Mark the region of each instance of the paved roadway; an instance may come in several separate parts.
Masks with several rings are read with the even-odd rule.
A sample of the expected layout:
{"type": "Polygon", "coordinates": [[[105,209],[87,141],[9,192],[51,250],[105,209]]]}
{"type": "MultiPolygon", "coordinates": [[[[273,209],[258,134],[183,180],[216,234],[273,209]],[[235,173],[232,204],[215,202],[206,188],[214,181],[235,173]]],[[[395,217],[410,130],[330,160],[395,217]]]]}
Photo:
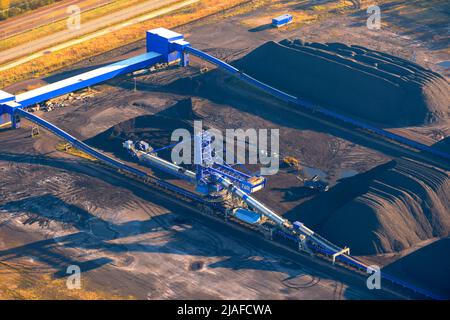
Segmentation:
{"type": "Polygon", "coordinates": [[[0,57],[0,64],[23,57],[23,58],[1,66],[0,71],[6,70],[16,66],[35,59],[52,51],[57,51],[74,45],[106,34],[153,18],[181,8],[199,1],[200,0],[187,0],[183,1],[175,0],[150,0],[137,5],[85,23],[82,22],[81,29],[77,30],[66,30],[58,32],[52,35],[37,39],[31,42],[25,43],[17,47],[2,51],[0,57]],[[170,4],[172,5],[161,9],[157,9],[170,4]],[[151,10],[152,12],[145,14],[151,10]]]}
{"type": "Polygon", "coordinates": [[[42,7],[19,16],[14,17],[1,22],[0,23],[0,39],[4,39],[39,27],[65,18],[68,17],[67,8],[72,5],[77,5],[81,10],[81,12],[90,10],[104,5],[113,2],[113,0],[64,0],[51,5],[42,7]]]}

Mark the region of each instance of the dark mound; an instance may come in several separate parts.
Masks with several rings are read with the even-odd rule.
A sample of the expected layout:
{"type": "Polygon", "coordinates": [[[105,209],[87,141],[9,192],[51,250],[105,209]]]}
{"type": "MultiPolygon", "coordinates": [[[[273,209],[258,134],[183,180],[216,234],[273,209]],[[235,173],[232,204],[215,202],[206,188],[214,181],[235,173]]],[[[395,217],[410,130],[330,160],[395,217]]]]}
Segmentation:
{"type": "Polygon", "coordinates": [[[448,274],[450,270],[450,242],[450,238],[445,238],[424,247],[414,252],[383,268],[386,273],[393,275],[415,285],[440,295],[448,299],[450,298],[450,278],[448,274]]]}
{"type": "Polygon", "coordinates": [[[433,148],[449,153],[450,153],[450,137],[447,137],[438,142],[433,145],[433,148]]]}
{"type": "MultiPolygon", "coordinates": [[[[178,102],[174,105],[156,114],[140,116],[120,123],[97,135],[85,141],[87,143],[95,147],[114,154],[119,157],[128,157],[122,146],[122,142],[129,139],[135,141],[143,140],[149,142],[154,149],[162,148],[174,143],[171,139],[173,131],[180,128],[186,129],[193,133],[192,120],[200,119],[193,109],[193,101],[190,99],[185,99],[178,102]]],[[[170,148],[157,153],[162,157],[168,159],[171,151],[170,148]]]]}
{"type": "Polygon", "coordinates": [[[349,46],[339,43],[304,43],[299,40],[284,40],[279,43],[268,42],[253,51],[237,62],[238,67],[256,78],[292,94],[341,112],[388,126],[409,125],[418,125],[446,118],[450,115],[450,85],[443,77],[412,62],[381,52],[358,46],[349,46]]]}
{"type": "Polygon", "coordinates": [[[450,177],[446,172],[409,161],[403,160],[398,162],[392,161],[377,167],[367,172],[344,180],[330,190],[303,204],[286,214],[286,217],[302,221],[335,243],[349,246],[353,254],[364,255],[400,251],[409,247],[421,241],[435,237],[444,237],[450,234],[450,177]]]}

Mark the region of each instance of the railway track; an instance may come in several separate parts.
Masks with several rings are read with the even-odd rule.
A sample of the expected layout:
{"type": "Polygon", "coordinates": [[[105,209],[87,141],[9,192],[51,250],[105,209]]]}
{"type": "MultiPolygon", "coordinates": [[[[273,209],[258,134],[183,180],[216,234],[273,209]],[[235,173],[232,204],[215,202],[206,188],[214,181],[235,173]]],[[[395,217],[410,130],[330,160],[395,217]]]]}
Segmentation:
{"type": "MultiPolygon", "coordinates": [[[[114,169],[107,165],[97,162],[88,165],[93,169],[99,173],[104,180],[107,177],[120,181],[125,185],[131,186],[141,190],[146,193],[151,192],[154,197],[162,200],[166,203],[171,203],[177,206],[185,209],[195,214],[192,219],[203,224],[206,219],[213,223],[216,230],[220,225],[220,231],[223,232],[222,226],[224,225],[243,234],[250,236],[252,239],[251,243],[257,242],[259,248],[261,241],[274,247],[278,254],[280,249],[286,252],[281,254],[295,265],[303,266],[293,257],[297,257],[308,262],[308,267],[315,266],[311,269],[320,274],[327,275],[330,269],[337,273],[346,280],[338,280],[346,282],[349,281],[357,283],[361,286],[365,284],[367,274],[355,268],[350,268],[342,263],[331,264],[331,259],[324,255],[312,256],[303,252],[300,252],[282,244],[262,237],[260,232],[254,229],[250,229],[242,223],[230,219],[226,220],[221,216],[207,213],[194,203],[186,201],[185,197],[175,194],[164,192],[155,185],[149,180],[136,179],[134,175],[127,175],[114,169]],[[319,271],[315,270],[320,265],[319,271]]],[[[412,297],[404,292],[398,292],[391,288],[384,288],[382,289],[394,297],[407,299],[412,297]]]]}

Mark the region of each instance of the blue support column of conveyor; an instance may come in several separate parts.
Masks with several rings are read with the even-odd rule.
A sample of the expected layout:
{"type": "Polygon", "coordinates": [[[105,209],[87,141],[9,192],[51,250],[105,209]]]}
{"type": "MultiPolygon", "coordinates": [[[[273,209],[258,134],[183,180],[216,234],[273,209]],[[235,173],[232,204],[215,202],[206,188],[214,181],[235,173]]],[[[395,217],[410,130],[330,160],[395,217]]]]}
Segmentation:
{"type": "Polygon", "coordinates": [[[450,161],[450,154],[436,149],[426,145],[404,137],[376,127],[367,123],[340,114],[325,108],[316,105],[306,100],[294,96],[277,89],[258,80],[242,72],[238,69],[221,60],[193,47],[188,46],[184,50],[189,53],[194,55],[216,65],[247,83],[255,87],[288,103],[292,103],[307,109],[344,122],[353,126],[370,131],[376,134],[414,148],[418,150],[427,152],[450,161]]]}
{"type": "Polygon", "coordinates": [[[12,129],[16,129],[20,127],[20,117],[13,111],[17,108],[20,108],[20,105],[14,101],[9,101],[11,102],[7,102],[2,105],[0,105],[1,113],[4,113],[9,115],[9,119],[11,123],[12,129]]]}
{"type": "Polygon", "coordinates": [[[7,111],[11,109],[6,105],[3,104],[9,103],[13,103],[14,99],[15,101],[15,96],[7,92],[0,90],[0,127],[2,127],[7,124],[8,124],[13,121],[12,120],[11,113],[7,111]]]}

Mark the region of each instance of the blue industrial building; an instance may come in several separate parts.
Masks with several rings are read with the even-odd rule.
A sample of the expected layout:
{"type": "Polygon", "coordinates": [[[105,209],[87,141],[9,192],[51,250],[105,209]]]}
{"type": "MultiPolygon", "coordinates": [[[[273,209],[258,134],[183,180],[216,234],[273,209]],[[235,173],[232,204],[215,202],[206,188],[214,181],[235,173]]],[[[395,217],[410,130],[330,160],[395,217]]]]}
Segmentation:
{"type": "Polygon", "coordinates": [[[261,215],[258,214],[253,211],[240,208],[235,210],[234,215],[240,220],[252,225],[259,223],[261,219],[261,215]]]}
{"type": "Polygon", "coordinates": [[[284,14],[280,16],[272,19],[272,26],[277,27],[277,28],[283,26],[292,22],[293,20],[293,16],[289,14],[284,14]]]}

